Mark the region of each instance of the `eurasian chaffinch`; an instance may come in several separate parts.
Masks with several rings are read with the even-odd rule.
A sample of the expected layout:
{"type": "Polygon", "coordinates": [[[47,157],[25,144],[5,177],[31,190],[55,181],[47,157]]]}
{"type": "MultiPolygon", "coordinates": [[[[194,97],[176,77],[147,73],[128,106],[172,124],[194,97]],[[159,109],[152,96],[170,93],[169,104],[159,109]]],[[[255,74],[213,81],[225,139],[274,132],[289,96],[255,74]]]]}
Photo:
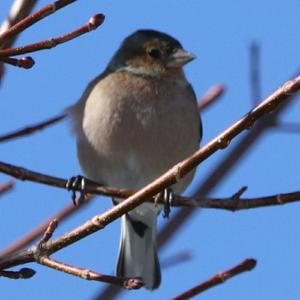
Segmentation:
{"type": "MultiPolygon", "coordinates": [[[[68,112],[73,120],[77,143],[78,156],[81,167],[88,179],[117,188],[138,190],[157,178],[175,164],[197,150],[202,134],[201,124],[194,91],[184,75],[183,66],[195,58],[193,54],[185,51],[179,41],[167,34],[152,30],[139,30],[125,39],[109,63],[105,71],[91,81],[80,99],[68,112]]],[[[159,287],[161,280],[160,266],[156,250],[156,221],[162,206],[145,203],[122,217],[119,256],[117,266],[117,275],[128,277],[142,277],[147,289],[154,289],[159,287]]],[[[193,173],[190,173],[171,188],[177,193],[182,192],[192,180],[193,173]]]]}

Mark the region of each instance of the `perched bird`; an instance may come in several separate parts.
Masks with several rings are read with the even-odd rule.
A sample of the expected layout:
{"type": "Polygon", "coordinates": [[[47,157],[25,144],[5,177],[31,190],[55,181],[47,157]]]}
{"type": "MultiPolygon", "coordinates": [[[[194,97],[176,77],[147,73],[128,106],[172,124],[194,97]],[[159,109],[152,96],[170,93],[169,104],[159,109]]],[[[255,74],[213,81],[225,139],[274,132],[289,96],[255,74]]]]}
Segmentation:
{"type": "MultiPolygon", "coordinates": [[[[195,96],[193,89],[186,79],[183,70],[184,65],[194,59],[195,55],[184,50],[179,41],[167,34],[152,30],[139,30],[125,39],[109,63],[104,72],[91,81],[79,101],[68,110],[73,121],[77,142],[78,157],[81,167],[87,178],[112,187],[138,190],[157,178],[175,164],[197,150],[202,134],[202,129],[195,96]]],[[[160,284],[161,278],[159,261],[156,250],[156,221],[162,206],[145,203],[122,217],[120,247],[116,275],[130,277],[142,277],[147,289],[156,289],[160,284]]],[[[181,193],[192,180],[193,174],[191,173],[172,187],[175,193],[181,193]]],[[[121,199],[114,199],[115,203],[121,199]]]]}

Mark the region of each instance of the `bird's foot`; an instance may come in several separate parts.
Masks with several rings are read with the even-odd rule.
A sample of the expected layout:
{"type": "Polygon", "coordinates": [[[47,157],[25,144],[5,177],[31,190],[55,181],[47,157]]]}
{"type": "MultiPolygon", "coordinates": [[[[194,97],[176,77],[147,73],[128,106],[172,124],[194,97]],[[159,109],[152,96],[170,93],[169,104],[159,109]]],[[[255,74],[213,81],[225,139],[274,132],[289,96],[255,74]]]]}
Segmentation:
{"type": "Polygon", "coordinates": [[[66,186],[67,190],[72,192],[72,200],[75,206],[79,206],[84,202],[86,191],[85,193],[86,178],[80,175],[76,176],[74,176],[69,179],[66,184],[66,186]],[[76,197],[76,192],[79,191],[79,197],[76,197]]]}
{"type": "Polygon", "coordinates": [[[169,218],[169,217],[171,210],[172,201],[173,201],[175,195],[174,194],[173,190],[171,188],[167,188],[163,190],[163,199],[164,203],[163,212],[163,218],[169,218]]]}

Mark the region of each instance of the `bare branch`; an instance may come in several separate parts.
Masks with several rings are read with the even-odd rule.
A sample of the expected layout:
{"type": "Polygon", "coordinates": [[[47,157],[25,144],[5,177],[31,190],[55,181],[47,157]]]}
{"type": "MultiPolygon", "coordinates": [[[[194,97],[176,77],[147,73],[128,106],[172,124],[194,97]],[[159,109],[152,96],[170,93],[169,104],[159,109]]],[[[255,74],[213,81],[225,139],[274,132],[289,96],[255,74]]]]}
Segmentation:
{"type": "MultiPolygon", "coordinates": [[[[4,21],[0,28],[0,35],[1,35],[18,22],[28,16],[31,11],[37,2],[37,0],[15,0],[10,10],[8,18],[4,21]]],[[[16,36],[16,35],[13,36],[5,38],[5,41],[1,44],[0,48],[5,48],[9,47],[15,42],[16,36]]]]}
{"type": "MultiPolygon", "coordinates": [[[[61,188],[66,189],[66,185],[68,180],[48,175],[33,171],[27,169],[2,162],[0,162],[0,172],[7,174],[21,180],[28,180],[34,182],[48,185],[61,188]]],[[[88,193],[102,195],[124,198],[131,196],[134,192],[129,190],[112,188],[99,185],[99,184],[92,181],[86,179],[86,183],[85,190],[88,193]]],[[[72,189],[72,187],[69,188],[72,189]]]]}
{"type": "Polygon", "coordinates": [[[44,18],[54,13],[60,9],[76,1],[77,0],[58,0],[51,4],[47,5],[41,9],[27,17],[18,22],[10,28],[0,34],[0,48],[3,48],[3,44],[9,39],[17,35],[22,32],[26,29],[39,21],[44,18]]]}
{"type": "Polygon", "coordinates": [[[41,247],[47,242],[50,240],[54,232],[57,227],[58,223],[58,220],[56,219],[52,219],[54,220],[51,220],[42,238],[39,243],[40,248],[41,247]]]}
{"type": "Polygon", "coordinates": [[[1,184],[0,185],[0,196],[1,196],[5,193],[11,191],[14,187],[14,182],[11,180],[5,183],[1,184]]]}
{"type": "Polygon", "coordinates": [[[6,63],[11,65],[26,69],[28,69],[32,68],[35,63],[33,59],[30,57],[22,57],[21,59],[17,59],[8,57],[2,57],[4,58],[0,58],[0,62],[6,63]]]}
{"type": "MultiPolygon", "coordinates": [[[[199,205],[199,207],[206,208],[223,209],[231,211],[235,211],[256,208],[269,206],[280,205],[296,202],[300,201],[300,191],[295,192],[282,194],[278,194],[270,196],[254,198],[250,198],[232,199],[233,198],[207,199],[208,200],[202,199],[196,200],[199,205]]],[[[191,207],[196,204],[193,199],[187,199],[188,204],[185,205],[191,207]]],[[[182,198],[179,203],[182,203],[184,201],[182,198]]]]}
{"type": "Polygon", "coordinates": [[[19,129],[15,131],[0,136],[0,142],[2,142],[6,141],[20,137],[27,135],[33,134],[35,132],[44,129],[49,126],[54,124],[64,119],[65,117],[65,115],[64,114],[60,114],[44,121],[30,126],[26,126],[25,128],[19,129]]]}
{"type": "Polygon", "coordinates": [[[80,268],[54,260],[46,256],[41,256],[38,261],[38,263],[56,270],[59,271],[64,272],[71,275],[79,277],[86,280],[100,281],[101,282],[117,285],[130,290],[133,289],[139,289],[144,285],[142,280],[139,278],[126,278],[107,275],[101,274],[97,272],[86,269],[80,268]]]}
{"type": "Polygon", "coordinates": [[[52,38],[48,40],[43,41],[28,45],[20,47],[9,49],[0,50],[0,60],[2,56],[3,57],[13,56],[28,53],[46,49],[50,49],[55,47],[60,44],[64,43],[73,39],[79,36],[97,28],[103,23],[104,19],[104,14],[98,14],[89,19],[88,23],[77,29],[71,32],[66,34],[59,37],[52,38]]]}
{"type": "MultiPolygon", "coordinates": [[[[32,256],[32,260],[40,264],[71,275],[75,276],[80,277],[86,280],[91,280],[103,282],[118,285],[124,288],[129,289],[139,289],[144,285],[143,281],[139,278],[129,278],[117,277],[108,275],[104,275],[87,269],[78,268],[49,258],[50,253],[46,243],[49,241],[53,234],[56,228],[58,223],[56,218],[49,223],[47,228],[41,240],[37,244],[26,250],[22,251],[23,255],[27,250],[27,255],[32,256]]],[[[32,277],[35,273],[35,271],[28,269],[22,269],[18,272],[13,272],[4,270],[0,271],[0,275],[10,278],[16,279],[19,278],[28,278],[32,277]],[[30,270],[31,272],[27,271],[30,270]]]]}
{"type": "Polygon", "coordinates": [[[189,290],[171,299],[174,300],[182,300],[189,299],[205,291],[210,288],[223,283],[227,280],[246,271],[250,271],[254,269],[256,265],[256,260],[252,258],[250,258],[245,260],[241,263],[237,265],[232,268],[225,271],[217,274],[213,276],[213,277],[189,290]]]}
{"type": "MultiPolygon", "coordinates": [[[[31,11],[35,5],[37,1],[38,0],[15,0],[12,6],[10,11],[9,16],[5,22],[1,25],[0,30],[0,35],[7,31],[7,30],[18,22],[22,19],[28,16],[31,11]]],[[[17,35],[13,35],[15,36],[8,37],[3,40],[0,44],[0,49],[8,48],[12,46],[15,42],[17,38],[17,35]]],[[[3,62],[0,62],[0,80],[1,80],[5,72],[4,66],[3,62]]]]}
{"type": "Polygon", "coordinates": [[[224,94],[225,89],[224,85],[220,84],[218,84],[213,86],[212,86],[201,98],[198,102],[198,107],[199,111],[202,111],[212,104],[216,102],[220,97],[220,96],[224,94]]]}
{"type": "MultiPolygon", "coordinates": [[[[278,194],[265,197],[245,198],[236,197],[237,195],[225,198],[197,197],[186,197],[178,195],[175,195],[170,206],[197,208],[195,207],[206,208],[223,209],[233,211],[255,208],[274,205],[280,205],[300,201],[300,191],[290,193],[278,194]]],[[[0,162],[0,172],[13,176],[18,179],[31,181],[65,189],[68,180],[36,172],[23,168],[0,162]]],[[[91,194],[95,194],[121,198],[126,198],[134,195],[138,191],[135,191],[103,186],[89,180],[86,180],[85,191],[91,194]]],[[[160,197],[153,199],[150,197],[145,201],[164,204],[164,200],[160,197]]]]}

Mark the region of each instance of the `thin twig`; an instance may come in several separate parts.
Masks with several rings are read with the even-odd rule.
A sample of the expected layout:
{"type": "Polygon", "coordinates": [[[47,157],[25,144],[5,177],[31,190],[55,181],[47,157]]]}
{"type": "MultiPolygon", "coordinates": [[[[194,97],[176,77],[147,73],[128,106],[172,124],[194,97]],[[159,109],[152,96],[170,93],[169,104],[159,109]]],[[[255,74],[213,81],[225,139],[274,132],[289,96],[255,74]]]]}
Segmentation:
{"type": "Polygon", "coordinates": [[[237,265],[232,268],[225,271],[217,274],[213,276],[213,277],[189,290],[171,299],[174,300],[184,300],[189,299],[205,291],[210,288],[223,283],[227,280],[246,271],[250,271],[254,269],[256,265],[256,260],[252,258],[250,258],[245,260],[241,263],[237,265]]]}
{"type": "MultiPolygon", "coordinates": [[[[0,30],[0,34],[2,34],[22,19],[28,16],[35,5],[37,1],[38,0],[15,0],[13,4],[9,13],[9,17],[7,18],[1,26],[0,30]]],[[[17,38],[17,35],[13,35],[15,36],[8,37],[2,40],[2,43],[0,43],[0,49],[8,48],[12,46],[15,42],[17,38]]],[[[1,81],[4,75],[5,71],[3,62],[0,62],[0,81],[1,81]]]]}
{"type": "MultiPolygon", "coordinates": [[[[2,162],[0,162],[0,172],[14,177],[21,180],[27,180],[38,183],[52,186],[60,188],[66,189],[66,185],[68,180],[33,171],[27,169],[2,162]]],[[[96,183],[86,179],[85,191],[88,193],[102,195],[124,198],[128,197],[133,194],[133,191],[102,186],[96,183]]],[[[73,187],[69,188],[72,189],[73,187]]]]}
{"type": "Polygon", "coordinates": [[[61,114],[36,124],[29,126],[24,127],[26,128],[22,128],[12,132],[0,136],[0,142],[2,142],[6,141],[20,137],[27,135],[33,134],[35,132],[44,129],[49,126],[54,124],[64,119],[65,118],[65,114],[61,114]]]}
{"type": "Polygon", "coordinates": [[[1,184],[0,185],[0,196],[1,196],[5,193],[11,191],[14,187],[14,182],[11,180],[5,183],[1,184]]]}
{"type": "Polygon", "coordinates": [[[7,57],[2,57],[4,58],[0,58],[0,62],[6,63],[11,65],[26,69],[28,69],[32,68],[35,63],[33,59],[30,57],[23,57],[19,59],[7,57]]]}
{"type": "MultiPolygon", "coordinates": [[[[300,200],[300,191],[290,193],[278,194],[265,197],[247,198],[237,198],[233,196],[225,198],[197,197],[184,197],[176,194],[170,206],[197,208],[195,207],[206,208],[223,209],[233,211],[255,208],[264,206],[279,205],[295,202],[300,200]]],[[[21,180],[27,180],[39,183],[66,189],[66,185],[68,180],[40,173],[12,165],[0,161],[0,172],[7,174],[21,180]]],[[[87,193],[122,198],[126,198],[134,195],[137,191],[123,189],[119,189],[111,187],[103,186],[89,180],[86,180],[85,190],[87,193]]],[[[164,204],[164,200],[160,197],[155,199],[149,196],[148,202],[152,202],[156,201],[157,203],[164,204]]]]}
{"type": "Polygon", "coordinates": [[[139,278],[127,278],[108,275],[105,275],[88,269],[80,268],[64,263],[58,261],[50,258],[46,256],[42,256],[38,259],[38,263],[56,270],[59,271],[64,272],[71,275],[79,277],[86,280],[90,280],[102,282],[117,285],[126,289],[139,289],[144,285],[142,280],[139,278]]]}
{"type": "Polygon", "coordinates": [[[0,47],[1,49],[3,43],[5,43],[8,39],[17,35],[22,32],[26,29],[39,21],[44,18],[54,13],[60,9],[76,1],[77,0],[58,0],[51,4],[46,5],[46,6],[34,13],[18,22],[10,28],[2,33],[0,35],[0,47]]]}
{"type": "Polygon", "coordinates": [[[208,89],[208,90],[201,98],[198,102],[198,107],[199,111],[202,111],[212,104],[216,102],[220,97],[220,96],[224,94],[225,88],[225,86],[221,84],[217,84],[208,89]]]}
{"type": "MultiPolygon", "coordinates": [[[[137,289],[141,288],[144,284],[141,279],[136,277],[134,278],[117,277],[115,276],[105,275],[86,269],[79,268],[74,266],[63,263],[49,258],[50,253],[51,254],[47,248],[47,244],[52,236],[56,228],[58,223],[56,218],[49,223],[43,236],[39,242],[35,245],[28,249],[30,253],[33,257],[34,261],[40,264],[68,274],[82,278],[86,280],[91,280],[103,282],[118,285],[124,288],[129,289],[137,289]]],[[[19,272],[12,272],[4,270],[0,271],[0,275],[4,276],[8,278],[28,278],[32,277],[36,272],[28,268],[25,273],[25,269],[21,269],[19,272]],[[31,272],[27,271],[31,270],[31,272]]]]}
{"type": "Polygon", "coordinates": [[[13,56],[28,53],[46,49],[50,49],[55,47],[60,44],[64,43],[78,37],[79,36],[97,28],[103,23],[104,19],[104,14],[98,14],[89,19],[88,23],[73,31],[61,36],[42,41],[28,45],[20,47],[9,49],[0,50],[0,60],[2,56],[3,57],[13,56]]]}
{"type": "MultiPolygon", "coordinates": [[[[264,207],[268,206],[281,205],[300,201],[300,191],[295,192],[281,194],[277,194],[270,196],[254,198],[249,198],[233,199],[227,198],[213,199],[207,200],[199,199],[199,207],[206,208],[222,209],[223,210],[235,211],[249,209],[264,207]]],[[[194,208],[195,206],[195,202],[188,199],[189,204],[185,205],[192,207],[194,202],[194,208]]],[[[182,199],[180,202],[185,200],[182,199]]]]}
{"type": "MultiPolygon", "coordinates": [[[[172,184],[178,181],[196,166],[206,159],[215,152],[228,146],[231,140],[244,130],[252,126],[262,116],[269,113],[295,93],[300,89],[300,76],[286,83],[260,104],[239,120],[210,142],[197,151],[192,155],[179,163],[148,185],[137,192],[126,200],[100,215],[97,215],[82,225],[63,235],[54,240],[48,242],[44,244],[43,248],[49,255],[70,245],[104,228],[109,224],[124,214],[135,208],[146,200],[155,195],[172,184]]],[[[23,263],[35,261],[34,252],[34,247],[16,253],[11,256],[5,257],[0,260],[0,269],[8,268],[23,263]]]]}

